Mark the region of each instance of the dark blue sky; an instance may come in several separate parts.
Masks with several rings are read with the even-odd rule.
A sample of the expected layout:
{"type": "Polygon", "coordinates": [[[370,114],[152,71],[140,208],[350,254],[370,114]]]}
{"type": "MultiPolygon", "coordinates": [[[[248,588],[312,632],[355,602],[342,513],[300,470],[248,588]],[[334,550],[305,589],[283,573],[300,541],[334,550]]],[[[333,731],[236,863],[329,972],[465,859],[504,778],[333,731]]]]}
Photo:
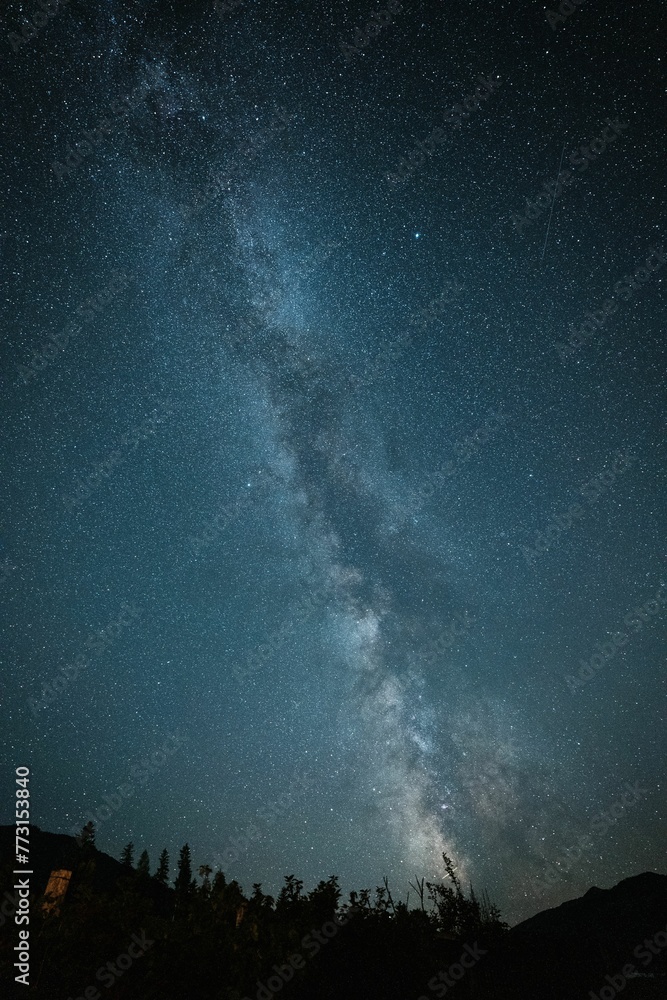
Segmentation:
{"type": "Polygon", "coordinates": [[[116,854],[130,838],[152,856],[190,841],[195,865],[216,860],[246,887],[258,880],[271,892],[293,870],[309,885],[336,872],[347,890],[389,881],[404,896],[409,878],[442,876],[441,852],[452,854],[463,877],[488,888],[511,922],[581,892],[665,863],[665,289],[664,60],[657,3],[612,8],[583,4],[561,21],[532,4],[405,4],[372,25],[373,4],[194,4],[100,2],[93,11],[73,0],[21,38],[21,23],[40,8],[11,2],[3,20],[2,359],[4,409],[1,564],[3,677],[0,715],[8,768],[31,766],[34,821],[66,833],[97,816],[99,847],[116,854]]]}

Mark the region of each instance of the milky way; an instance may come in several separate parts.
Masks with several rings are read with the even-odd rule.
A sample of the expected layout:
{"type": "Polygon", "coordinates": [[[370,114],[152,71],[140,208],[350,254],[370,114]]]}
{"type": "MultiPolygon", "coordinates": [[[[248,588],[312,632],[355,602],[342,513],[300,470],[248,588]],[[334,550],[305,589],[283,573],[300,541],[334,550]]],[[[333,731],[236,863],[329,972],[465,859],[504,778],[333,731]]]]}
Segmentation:
{"type": "MultiPolygon", "coordinates": [[[[100,847],[116,854],[130,838],[152,856],[190,840],[196,864],[234,855],[232,877],[276,891],[285,872],[295,872],[309,884],[337,872],[346,890],[389,882],[404,899],[410,879],[443,877],[445,852],[463,880],[489,889],[511,921],[585,890],[659,865],[664,814],[664,421],[664,124],[657,16],[632,9],[622,30],[611,12],[581,6],[562,24],[526,7],[398,10],[351,58],[350,40],[371,15],[364,4],[282,6],[104,2],[92,13],[71,1],[21,46],[5,46],[3,108],[12,140],[4,152],[3,363],[6,416],[0,579],[7,611],[3,631],[10,678],[1,703],[15,764],[32,767],[38,824],[70,833],[95,815],[100,847]],[[573,860],[579,837],[637,779],[647,794],[573,860]],[[562,149],[582,155],[587,168],[563,158],[573,182],[556,185],[562,149]],[[263,811],[293,786],[291,806],[262,821],[263,811]],[[134,792],[115,810],[107,801],[128,780],[134,792]],[[615,141],[595,144],[608,118],[618,123],[615,141]],[[145,766],[174,737],[167,764],[145,766]],[[260,835],[229,847],[255,821],[260,835]],[[480,78],[493,81],[484,100],[474,97],[480,78]]],[[[22,24],[20,3],[6,13],[7,32],[22,24]]]]}

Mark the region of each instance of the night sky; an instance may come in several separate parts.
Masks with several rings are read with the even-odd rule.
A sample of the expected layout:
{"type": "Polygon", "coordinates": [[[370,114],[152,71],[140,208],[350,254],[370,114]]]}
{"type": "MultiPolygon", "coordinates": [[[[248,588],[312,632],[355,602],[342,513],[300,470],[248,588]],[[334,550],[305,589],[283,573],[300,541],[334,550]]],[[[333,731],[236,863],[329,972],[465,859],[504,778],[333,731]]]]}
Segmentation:
{"type": "Polygon", "coordinates": [[[52,2],[46,13],[33,1],[8,4],[2,20],[2,394],[4,415],[0,585],[3,606],[1,720],[7,781],[0,820],[13,823],[13,768],[30,766],[33,820],[47,830],[72,833],[95,816],[98,847],[117,856],[129,839],[152,857],[190,841],[195,869],[206,861],[271,893],[294,871],[308,886],[337,873],[345,891],[382,884],[404,899],[410,878],[443,876],[442,851],[453,857],[463,882],[487,888],[509,922],[643,870],[664,870],[666,718],[665,290],[667,283],[664,12],[659,4],[564,3],[550,12],[538,3],[217,2],[52,2]]]}

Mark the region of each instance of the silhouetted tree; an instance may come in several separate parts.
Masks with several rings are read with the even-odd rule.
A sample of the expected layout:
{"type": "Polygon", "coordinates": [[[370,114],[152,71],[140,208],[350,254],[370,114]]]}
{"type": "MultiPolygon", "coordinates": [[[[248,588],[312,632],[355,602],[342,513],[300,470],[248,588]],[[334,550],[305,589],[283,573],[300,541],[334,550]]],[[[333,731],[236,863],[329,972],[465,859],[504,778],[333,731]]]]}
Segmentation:
{"type": "Polygon", "coordinates": [[[281,889],[277,898],[277,910],[292,910],[299,905],[302,898],[303,881],[296,878],[296,875],[284,875],[285,884],[281,889]]]}
{"type": "Polygon", "coordinates": [[[125,866],[132,868],[133,866],[134,846],[133,842],[129,842],[123,849],[120,858],[121,863],[125,866]]]}
{"type": "Polygon", "coordinates": [[[174,883],[177,894],[181,896],[187,895],[191,891],[193,880],[192,873],[191,852],[187,842],[180,850],[178,865],[178,873],[174,883]]]}
{"type": "Polygon", "coordinates": [[[252,905],[253,911],[266,912],[272,911],[274,906],[274,898],[263,893],[261,887],[261,883],[253,883],[253,893],[250,900],[250,904],[252,905]]]}
{"type": "Polygon", "coordinates": [[[157,870],[154,877],[159,883],[167,885],[168,880],[170,863],[169,860],[169,855],[166,848],[161,851],[157,870]]]}
{"type": "Polygon", "coordinates": [[[226,884],[226,879],[224,873],[219,870],[214,875],[212,890],[214,894],[222,894],[225,888],[226,884]]]}
{"type": "Polygon", "coordinates": [[[142,876],[148,877],[150,874],[150,870],[149,855],[147,850],[143,850],[139,858],[137,865],[137,872],[142,876]]]}
{"type": "Polygon", "coordinates": [[[442,854],[447,874],[454,887],[441,884],[427,882],[428,897],[434,905],[437,923],[440,930],[466,937],[477,933],[484,929],[491,931],[502,931],[506,925],[501,924],[499,911],[485,898],[481,907],[471,886],[469,898],[465,896],[451,860],[445,853],[442,854]]]}
{"type": "Polygon", "coordinates": [[[78,839],[82,847],[86,847],[90,848],[95,847],[95,836],[96,834],[94,822],[92,820],[84,825],[77,839],[78,839]]]}
{"type": "Polygon", "coordinates": [[[337,876],[330,876],[329,880],[322,880],[307,896],[308,910],[310,918],[320,924],[332,919],[337,910],[341,894],[337,876]]]}

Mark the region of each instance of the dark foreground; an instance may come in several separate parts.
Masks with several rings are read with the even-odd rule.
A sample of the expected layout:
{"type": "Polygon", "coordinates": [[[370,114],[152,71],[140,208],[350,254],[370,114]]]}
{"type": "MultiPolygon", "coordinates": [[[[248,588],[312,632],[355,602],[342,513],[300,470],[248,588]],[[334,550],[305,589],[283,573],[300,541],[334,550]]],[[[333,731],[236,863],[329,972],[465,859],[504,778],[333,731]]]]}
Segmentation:
{"type": "Polygon", "coordinates": [[[626,879],[610,890],[591,889],[583,897],[544,912],[508,931],[491,904],[465,895],[458,884],[424,887],[424,909],[410,909],[392,900],[388,887],[353,894],[343,903],[336,878],[330,877],[307,894],[297,878],[289,876],[275,901],[256,884],[248,897],[235,882],[202,867],[198,881],[191,876],[189,856],[181,857],[175,889],[133,863],[121,864],[95,848],[94,843],[81,844],[69,837],[32,830],[29,923],[16,924],[15,917],[28,907],[17,896],[13,871],[13,827],[0,827],[0,996],[7,997],[168,1000],[270,1000],[278,996],[287,1000],[421,1000],[447,996],[455,1000],[609,1000],[621,993],[624,1000],[667,1000],[667,876],[647,873],[626,879]],[[16,984],[19,931],[28,929],[29,985],[16,984]],[[64,895],[43,896],[52,871],[73,872],[64,895]]]}

